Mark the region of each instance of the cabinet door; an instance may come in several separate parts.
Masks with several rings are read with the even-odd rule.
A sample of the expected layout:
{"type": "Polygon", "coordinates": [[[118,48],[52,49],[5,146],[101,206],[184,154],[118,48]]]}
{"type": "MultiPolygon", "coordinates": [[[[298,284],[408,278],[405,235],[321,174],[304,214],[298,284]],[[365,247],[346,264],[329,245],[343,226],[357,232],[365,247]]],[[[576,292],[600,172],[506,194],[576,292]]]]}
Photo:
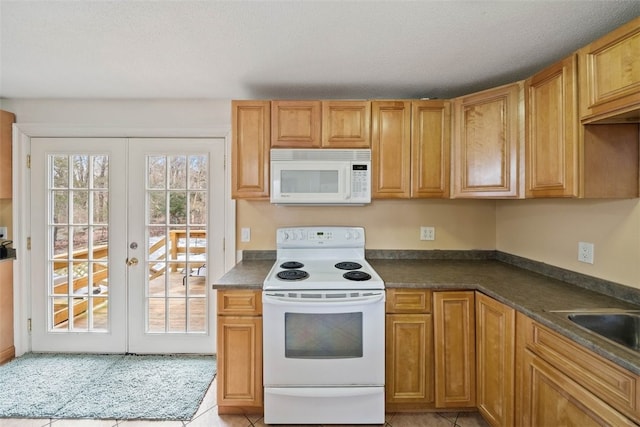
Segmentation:
{"type": "Polygon", "coordinates": [[[434,292],[433,299],[435,358],[435,400],[437,408],[476,407],[475,336],[474,291],[456,291],[442,292],[434,292]]]}
{"type": "Polygon", "coordinates": [[[321,141],[321,101],[271,101],[271,116],[272,122],[271,147],[302,148],[313,148],[320,147],[321,141]]]}
{"type": "Polygon", "coordinates": [[[640,16],[583,48],[578,51],[580,72],[580,116],[584,123],[619,115],[623,121],[626,115],[638,119],[638,108],[640,108],[640,16]]]}
{"type": "Polygon", "coordinates": [[[411,164],[410,160],[411,128],[410,124],[411,116],[411,103],[400,101],[372,101],[372,108],[372,198],[380,199],[389,198],[410,198],[410,186],[411,164]]]}
{"type": "Polygon", "coordinates": [[[371,144],[370,137],[371,101],[322,101],[322,147],[327,148],[369,148],[371,144]]]}
{"type": "Polygon", "coordinates": [[[446,101],[429,101],[416,101],[412,102],[411,158],[411,198],[449,198],[450,162],[450,103],[446,101]]]}
{"type": "Polygon", "coordinates": [[[386,319],[386,382],[385,387],[387,404],[409,403],[414,404],[426,404],[434,401],[433,354],[432,314],[387,314],[386,319]]]}
{"type": "Polygon", "coordinates": [[[572,56],[547,68],[526,81],[525,89],[526,111],[526,197],[578,197],[578,156],[577,77],[576,56],[572,56]]]}
{"type": "Polygon", "coordinates": [[[472,198],[486,197],[497,198],[514,198],[519,196],[519,160],[521,140],[520,119],[520,84],[513,84],[458,98],[455,101],[452,175],[453,187],[452,197],[457,198],[467,197],[472,198]]]}
{"type": "Polygon", "coordinates": [[[508,427],[514,425],[515,363],[515,310],[481,293],[476,292],[476,328],[477,404],[479,411],[488,422],[494,427],[508,427]]]}
{"type": "Polygon", "coordinates": [[[259,199],[269,197],[270,107],[270,101],[232,101],[232,198],[259,199]]]}
{"type": "Polygon", "coordinates": [[[607,426],[635,426],[635,424],[563,374],[557,369],[526,349],[523,354],[523,386],[519,393],[519,397],[522,401],[522,411],[515,425],[526,427],[549,426],[560,425],[570,427],[607,426]]]}
{"type": "Polygon", "coordinates": [[[0,110],[0,199],[11,199],[12,195],[12,125],[15,120],[15,114],[0,110]]]}
{"type": "Polygon", "coordinates": [[[0,364],[12,359],[15,355],[13,324],[13,261],[2,261],[0,264],[0,364]]]}
{"type": "Polygon", "coordinates": [[[220,413],[233,413],[251,407],[259,411],[263,403],[262,370],[262,318],[246,316],[218,316],[217,339],[218,375],[217,396],[220,413]]]}

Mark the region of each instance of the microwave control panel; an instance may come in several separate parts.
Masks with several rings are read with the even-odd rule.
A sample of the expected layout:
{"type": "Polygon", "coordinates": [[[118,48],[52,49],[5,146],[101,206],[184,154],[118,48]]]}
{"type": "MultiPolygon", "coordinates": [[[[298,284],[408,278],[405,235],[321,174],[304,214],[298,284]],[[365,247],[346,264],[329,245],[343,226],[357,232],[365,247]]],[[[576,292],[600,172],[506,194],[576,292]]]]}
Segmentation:
{"type": "Polygon", "coordinates": [[[371,184],[370,163],[353,163],[351,173],[351,195],[353,199],[368,199],[370,202],[370,186],[371,184]]]}

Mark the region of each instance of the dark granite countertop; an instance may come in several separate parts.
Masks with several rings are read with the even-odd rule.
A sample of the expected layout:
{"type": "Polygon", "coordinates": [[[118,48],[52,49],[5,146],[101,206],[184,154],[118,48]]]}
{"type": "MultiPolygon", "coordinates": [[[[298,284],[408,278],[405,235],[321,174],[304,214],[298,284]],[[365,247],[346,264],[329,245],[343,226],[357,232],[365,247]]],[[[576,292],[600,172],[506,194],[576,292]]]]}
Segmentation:
{"type": "MultiPolygon", "coordinates": [[[[579,327],[554,310],[596,309],[601,308],[640,309],[640,290],[635,289],[494,251],[375,251],[367,253],[367,259],[384,281],[387,288],[425,288],[437,290],[478,290],[515,309],[636,374],[640,374],[640,353],[624,348],[579,327]]],[[[261,251],[246,258],[213,285],[213,289],[261,289],[263,281],[275,261],[268,251],[261,251]]]]}

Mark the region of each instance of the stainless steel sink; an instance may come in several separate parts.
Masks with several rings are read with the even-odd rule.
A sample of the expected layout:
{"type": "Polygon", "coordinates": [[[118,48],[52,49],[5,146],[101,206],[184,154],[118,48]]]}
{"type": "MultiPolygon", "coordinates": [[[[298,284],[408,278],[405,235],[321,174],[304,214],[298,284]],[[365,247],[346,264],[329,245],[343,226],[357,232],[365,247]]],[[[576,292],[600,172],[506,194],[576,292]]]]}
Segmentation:
{"type": "Polygon", "coordinates": [[[640,351],[640,311],[630,310],[623,310],[605,309],[607,310],[569,311],[563,312],[569,320],[573,322],[577,325],[610,340],[635,351],[640,351]]]}

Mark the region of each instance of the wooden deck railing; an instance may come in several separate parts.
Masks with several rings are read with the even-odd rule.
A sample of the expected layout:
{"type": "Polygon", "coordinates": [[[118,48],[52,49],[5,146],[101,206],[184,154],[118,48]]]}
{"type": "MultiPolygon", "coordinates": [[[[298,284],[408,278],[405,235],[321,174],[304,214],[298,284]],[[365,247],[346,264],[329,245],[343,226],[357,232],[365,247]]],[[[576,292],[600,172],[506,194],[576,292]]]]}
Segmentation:
{"type": "MultiPolygon", "coordinates": [[[[60,280],[53,285],[53,291],[55,295],[72,295],[83,288],[87,288],[87,292],[92,292],[92,288],[99,285],[108,286],[108,267],[107,263],[108,251],[108,245],[100,245],[93,248],[92,260],[89,264],[89,250],[85,249],[72,252],[72,260],[68,259],[66,254],[55,256],[53,266],[54,272],[60,272],[60,280]],[[70,262],[72,267],[72,293],[69,288],[68,270],[70,262]],[[91,264],[92,273],[90,276],[87,269],[91,264]],[[93,281],[89,287],[90,277],[93,281]]],[[[166,274],[166,265],[167,255],[169,255],[170,272],[176,272],[180,267],[189,271],[193,264],[203,266],[203,261],[193,262],[178,262],[178,256],[187,253],[187,245],[180,245],[181,240],[187,241],[187,230],[171,230],[167,236],[160,239],[149,248],[149,256],[161,252],[149,265],[149,281],[166,274]]],[[[68,320],[69,312],[67,304],[55,304],[54,309],[54,326],[68,320]]],[[[73,298],[73,317],[79,315],[87,311],[88,305],[88,298],[81,295],[73,298]]],[[[206,230],[189,230],[189,238],[206,238],[206,230]]],[[[189,246],[189,254],[206,254],[207,247],[189,246]]],[[[94,298],[94,305],[104,302],[94,298]]]]}

